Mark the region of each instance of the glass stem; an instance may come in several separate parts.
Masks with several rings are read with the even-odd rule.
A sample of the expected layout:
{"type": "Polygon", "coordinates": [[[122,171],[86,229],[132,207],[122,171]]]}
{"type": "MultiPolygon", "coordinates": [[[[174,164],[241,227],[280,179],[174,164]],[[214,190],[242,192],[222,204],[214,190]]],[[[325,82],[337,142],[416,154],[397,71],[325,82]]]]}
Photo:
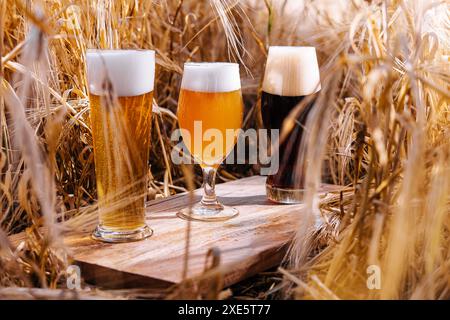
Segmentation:
{"type": "Polygon", "coordinates": [[[215,192],[215,187],[216,169],[212,167],[204,167],[203,169],[202,167],[203,173],[203,187],[204,191],[203,196],[201,202],[201,204],[207,206],[214,205],[218,204],[217,199],[215,192]]]}

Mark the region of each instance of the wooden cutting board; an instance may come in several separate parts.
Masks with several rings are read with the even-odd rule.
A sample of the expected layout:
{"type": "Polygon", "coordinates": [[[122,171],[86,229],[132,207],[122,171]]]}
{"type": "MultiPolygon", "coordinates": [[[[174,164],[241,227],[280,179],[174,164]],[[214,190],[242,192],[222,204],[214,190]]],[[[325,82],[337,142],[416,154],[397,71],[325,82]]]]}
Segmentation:
{"type": "MultiPolygon", "coordinates": [[[[292,238],[294,232],[302,218],[303,204],[289,205],[276,204],[267,200],[265,193],[265,177],[256,176],[216,185],[216,192],[223,203],[238,208],[240,215],[227,221],[215,222],[191,221],[189,256],[187,276],[194,277],[199,275],[204,271],[207,251],[215,246],[220,251],[220,264],[224,273],[224,285],[228,286],[257,273],[268,269],[280,263],[292,238]]],[[[111,244],[94,241],[90,237],[90,232],[95,226],[79,232],[73,232],[64,239],[76,263],[80,265],[84,279],[101,286],[111,288],[144,287],[163,288],[182,281],[187,222],[175,216],[178,210],[187,206],[191,198],[188,194],[180,194],[161,200],[152,201],[147,204],[147,222],[154,232],[150,238],[138,242],[111,244]]],[[[323,194],[336,190],[337,186],[323,185],[323,194]]],[[[202,190],[195,190],[194,195],[195,202],[201,199],[202,190]]]]}

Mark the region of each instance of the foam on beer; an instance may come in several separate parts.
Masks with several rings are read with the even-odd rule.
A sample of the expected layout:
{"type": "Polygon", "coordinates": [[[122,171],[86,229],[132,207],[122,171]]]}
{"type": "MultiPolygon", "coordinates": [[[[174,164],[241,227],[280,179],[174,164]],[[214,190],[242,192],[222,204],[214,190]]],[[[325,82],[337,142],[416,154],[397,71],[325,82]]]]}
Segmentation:
{"type": "Polygon", "coordinates": [[[313,94],[321,89],[319,69],[315,49],[314,47],[299,47],[277,46],[273,46],[269,48],[262,90],[271,94],[285,96],[303,96],[313,94]]]}
{"type": "Polygon", "coordinates": [[[109,80],[116,95],[120,97],[127,96],[136,96],[153,91],[154,86],[155,66],[155,52],[152,50],[88,50],[86,54],[87,66],[87,74],[90,94],[100,95],[104,94],[108,89],[106,85],[109,80]]]}
{"type": "Polygon", "coordinates": [[[239,65],[235,63],[227,63],[217,62],[208,63],[202,62],[204,63],[184,63],[184,72],[181,87],[187,90],[201,92],[228,92],[238,90],[241,88],[239,69],[239,65]]]}

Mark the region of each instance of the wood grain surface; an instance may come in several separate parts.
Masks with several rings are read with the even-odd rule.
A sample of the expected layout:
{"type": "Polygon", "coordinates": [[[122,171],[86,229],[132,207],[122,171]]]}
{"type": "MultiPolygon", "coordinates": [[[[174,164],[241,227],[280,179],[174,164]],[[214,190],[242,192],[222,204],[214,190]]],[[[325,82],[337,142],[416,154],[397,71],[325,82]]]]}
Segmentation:
{"type": "MultiPolygon", "coordinates": [[[[224,273],[224,285],[229,286],[259,272],[266,270],[280,263],[292,238],[294,232],[302,219],[303,204],[287,205],[276,204],[267,200],[265,193],[265,177],[256,176],[226,183],[218,184],[215,188],[221,202],[239,209],[239,215],[227,221],[215,222],[191,221],[190,243],[187,276],[192,277],[199,276],[205,270],[206,254],[213,247],[220,254],[220,266],[224,273]]],[[[187,221],[176,217],[178,210],[189,205],[190,200],[199,201],[203,190],[197,190],[190,194],[181,194],[160,200],[152,201],[147,204],[146,214],[147,224],[155,231],[150,238],[138,242],[111,244],[91,240],[89,227],[79,232],[72,232],[65,237],[65,242],[69,248],[74,259],[82,268],[82,275],[86,280],[107,288],[146,287],[162,288],[182,281],[187,221]]],[[[337,190],[337,186],[323,185],[322,194],[337,190]]],[[[21,236],[14,236],[16,244],[21,236]]]]}

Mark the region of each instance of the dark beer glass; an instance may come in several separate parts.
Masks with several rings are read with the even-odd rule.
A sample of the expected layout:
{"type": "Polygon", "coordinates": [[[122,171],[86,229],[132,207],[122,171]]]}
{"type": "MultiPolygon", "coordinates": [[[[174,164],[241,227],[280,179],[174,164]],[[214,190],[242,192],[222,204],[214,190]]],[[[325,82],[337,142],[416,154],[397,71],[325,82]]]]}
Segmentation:
{"type": "Polygon", "coordinates": [[[287,136],[281,141],[276,149],[279,159],[279,168],[277,172],[267,177],[266,186],[266,192],[268,199],[280,203],[297,203],[302,201],[304,192],[304,177],[301,171],[303,166],[298,161],[298,154],[307,118],[313,106],[317,93],[320,89],[320,77],[315,48],[311,47],[270,47],[265,71],[261,101],[261,109],[264,126],[268,129],[277,129],[281,131],[284,122],[294,108],[305,100],[302,109],[296,116],[294,126],[287,136]]]}

